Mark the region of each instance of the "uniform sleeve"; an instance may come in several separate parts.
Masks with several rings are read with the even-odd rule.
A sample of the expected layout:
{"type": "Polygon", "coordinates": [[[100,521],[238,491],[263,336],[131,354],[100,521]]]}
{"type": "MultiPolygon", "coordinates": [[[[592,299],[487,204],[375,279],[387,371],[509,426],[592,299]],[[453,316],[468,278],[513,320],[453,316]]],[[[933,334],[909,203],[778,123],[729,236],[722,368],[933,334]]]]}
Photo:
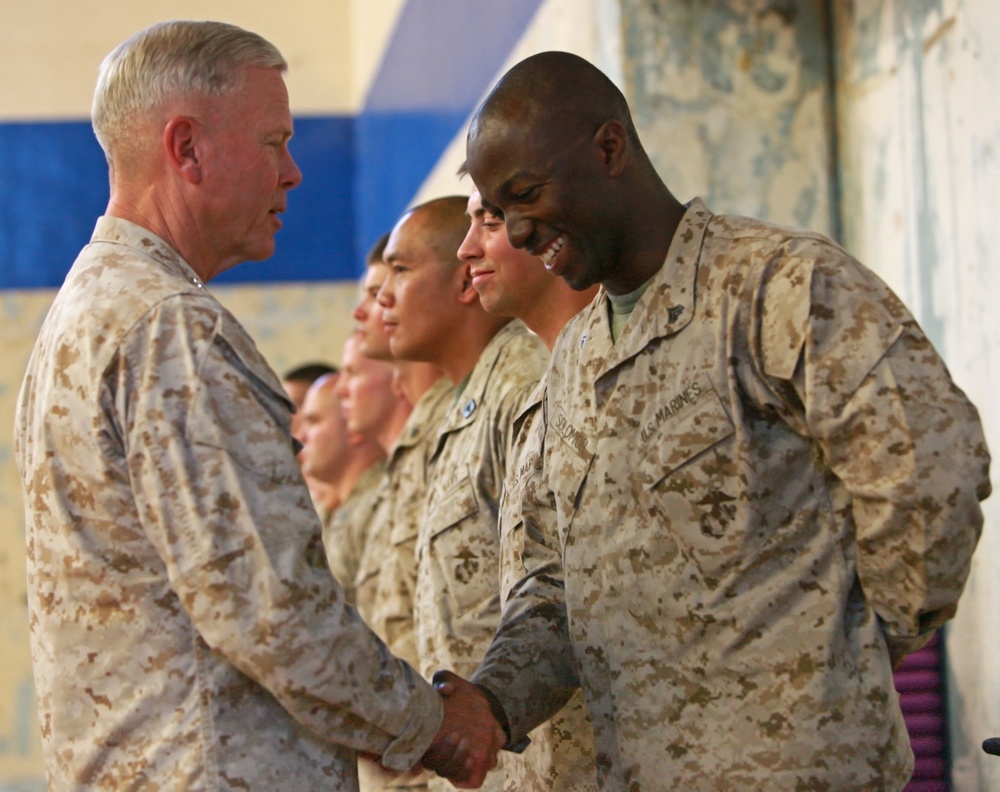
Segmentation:
{"type": "Polygon", "coordinates": [[[510,486],[501,505],[501,584],[504,603],[500,625],[492,643],[472,679],[490,690],[502,704],[508,719],[512,743],[521,740],[531,730],[557,713],[579,685],[578,673],[570,641],[565,603],[561,553],[555,527],[555,506],[542,475],[540,447],[545,425],[537,419],[528,430],[531,437],[522,443],[520,438],[514,445],[522,447],[507,478],[510,486]]]}
{"type": "Polygon", "coordinates": [[[413,618],[414,604],[414,591],[416,584],[416,561],[415,556],[416,534],[408,525],[400,524],[391,528],[389,545],[384,566],[384,574],[380,575],[377,598],[381,621],[384,625],[386,640],[394,653],[416,665],[418,660],[413,618]]]}
{"type": "Polygon", "coordinates": [[[266,689],[304,726],[329,741],[381,755],[387,767],[405,771],[419,760],[439,727],[443,712],[438,694],[405,663],[395,658],[346,603],[343,591],[322,562],[320,526],[292,452],[288,413],[275,378],[238,325],[215,305],[174,298],[160,305],[126,338],[117,407],[125,417],[125,439],[130,474],[141,520],[166,565],[171,583],[202,641],[266,689]]]}
{"type": "Polygon", "coordinates": [[[786,419],[799,431],[814,439],[831,471],[846,489],[856,531],[856,568],[861,585],[880,618],[895,658],[919,647],[933,631],[954,614],[983,522],[980,502],[990,493],[988,452],[977,411],[954,383],[938,354],[900,301],[877,277],[832,245],[811,241],[774,266],[764,286],[760,344],[762,366],[786,405],[786,419]]]}
{"type": "Polygon", "coordinates": [[[366,516],[371,514],[364,509],[364,498],[362,493],[355,491],[348,496],[348,500],[335,510],[323,527],[323,542],[330,571],[344,589],[348,602],[357,605],[357,584],[364,547],[364,538],[368,526],[367,521],[360,519],[362,511],[366,516]]]}

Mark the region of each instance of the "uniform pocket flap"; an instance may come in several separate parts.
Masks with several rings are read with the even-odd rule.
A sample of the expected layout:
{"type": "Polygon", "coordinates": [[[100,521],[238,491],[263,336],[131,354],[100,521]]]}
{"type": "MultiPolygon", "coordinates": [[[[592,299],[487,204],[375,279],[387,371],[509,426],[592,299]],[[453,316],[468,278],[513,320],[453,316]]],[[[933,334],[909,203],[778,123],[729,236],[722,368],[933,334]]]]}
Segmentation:
{"type": "Polygon", "coordinates": [[[674,471],[733,434],[735,430],[729,415],[707,377],[702,376],[669,396],[656,409],[640,429],[637,450],[641,456],[637,466],[638,484],[646,488],[652,488],[674,471]]]}
{"type": "Polygon", "coordinates": [[[479,512],[479,507],[470,477],[465,476],[432,504],[426,518],[433,527],[433,535],[436,535],[471,516],[479,512]]]}

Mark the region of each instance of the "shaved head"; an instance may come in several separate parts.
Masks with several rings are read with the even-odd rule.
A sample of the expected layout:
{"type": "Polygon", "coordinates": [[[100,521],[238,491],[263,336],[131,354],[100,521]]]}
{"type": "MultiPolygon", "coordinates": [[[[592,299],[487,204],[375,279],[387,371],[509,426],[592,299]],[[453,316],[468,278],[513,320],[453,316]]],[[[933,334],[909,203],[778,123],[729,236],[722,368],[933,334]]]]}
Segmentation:
{"type": "Polygon", "coordinates": [[[468,280],[468,269],[459,258],[458,251],[469,225],[465,216],[466,196],[450,196],[432,200],[414,207],[403,215],[392,230],[384,255],[388,270],[386,279],[379,291],[378,298],[392,356],[397,359],[429,362],[441,365],[437,356],[445,354],[457,328],[469,319],[468,305],[471,296],[478,308],[478,299],[468,280]]]}
{"type": "Polygon", "coordinates": [[[634,146],[639,143],[625,97],[609,78],[585,59],[571,53],[552,51],[538,54],[519,62],[504,75],[477,111],[470,125],[469,141],[500,126],[506,135],[511,133],[510,124],[515,120],[523,135],[535,135],[542,129],[546,135],[562,136],[567,133],[594,133],[607,120],[616,120],[622,124],[634,146]]]}
{"type": "Polygon", "coordinates": [[[638,138],[626,100],[620,90],[599,69],[578,56],[563,52],[545,52],[528,58],[509,69],[473,116],[467,139],[467,166],[485,209],[504,220],[510,244],[540,259],[549,271],[563,278],[573,289],[584,291],[600,281],[612,294],[625,294],[639,287],[661,265],[669,241],[663,217],[679,218],[679,205],[657,175],[638,138]]]}
{"type": "Polygon", "coordinates": [[[458,250],[464,239],[468,228],[468,221],[465,213],[468,197],[455,195],[434,199],[414,207],[404,215],[405,222],[419,224],[425,244],[432,249],[442,263],[459,263],[458,250]]]}

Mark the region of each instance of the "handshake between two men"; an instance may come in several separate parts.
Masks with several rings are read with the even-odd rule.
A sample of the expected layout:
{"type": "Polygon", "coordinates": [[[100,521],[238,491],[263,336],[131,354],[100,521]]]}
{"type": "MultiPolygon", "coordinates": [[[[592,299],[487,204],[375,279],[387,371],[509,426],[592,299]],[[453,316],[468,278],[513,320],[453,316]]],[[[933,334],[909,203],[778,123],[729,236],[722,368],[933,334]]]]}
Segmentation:
{"type": "Polygon", "coordinates": [[[497,766],[498,753],[509,739],[504,726],[498,721],[489,701],[482,690],[450,671],[440,671],[434,674],[433,684],[442,696],[444,708],[444,717],[435,738],[421,760],[422,766],[449,780],[456,788],[475,789],[482,785],[488,772],[497,766]]]}

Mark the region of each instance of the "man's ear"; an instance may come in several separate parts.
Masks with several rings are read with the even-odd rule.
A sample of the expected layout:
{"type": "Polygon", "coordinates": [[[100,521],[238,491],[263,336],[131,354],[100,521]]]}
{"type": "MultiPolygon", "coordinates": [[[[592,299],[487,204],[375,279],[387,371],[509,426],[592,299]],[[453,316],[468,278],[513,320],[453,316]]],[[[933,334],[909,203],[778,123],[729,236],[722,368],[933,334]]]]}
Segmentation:
{"type": "Polygon", "coordinates": [[[603,159],[603,163],[609,176],[616,177],[620,175],[627,161],[629,140],[627,132],[624,126],[620,121],[613,119],[603,123],[595,134],[594,138],[603,159]]]}
{"type": "Polygon", "coordinates": [[[458,300],[462,305],[471,306],[479,301],[479,295],[472,284],[471,271],[471,265],[463,262],[459,268],[460,272],[456,277],[460,277],[458,300]]]}
{"type": "Polygon", "coordinates": [[[177,116],[168,120],[163,132],[163,143],[169,163],[176,172],[189,183],[196,184],[202,180],[202,170],[196,143],[199,131],[196,121],[190,117],[182,116],[177,116]]]}

